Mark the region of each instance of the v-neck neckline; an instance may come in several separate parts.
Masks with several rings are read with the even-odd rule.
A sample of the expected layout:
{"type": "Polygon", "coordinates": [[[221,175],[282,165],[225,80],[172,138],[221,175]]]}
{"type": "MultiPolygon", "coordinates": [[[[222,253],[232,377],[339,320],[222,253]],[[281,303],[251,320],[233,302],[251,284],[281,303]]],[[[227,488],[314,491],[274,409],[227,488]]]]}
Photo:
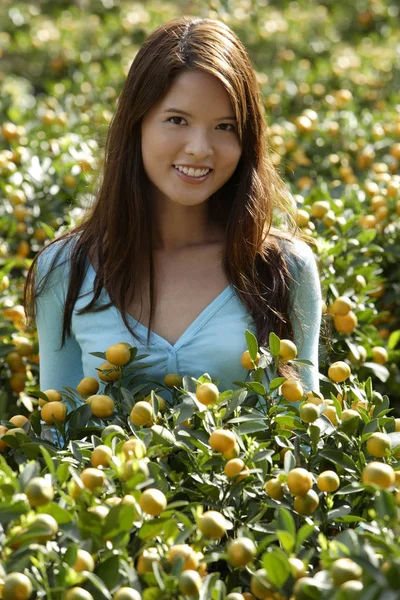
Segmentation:
{"type": "MultiPolygon", "coordinates": [[[[149,342],[175,352],[200,330],[209,319],[233,296],[234,292],[232,285],[229,283],[227,287],[221,292],[207,305],[184,331],[179,337],[173,345],[165,338],[153,331],[150,332],[149,342]]],[[[137,327],[139,335],[147,342],[148,328],[134,317],[129,312],[125,312],[127,320],[130,321],[137,327]]],[[[88,258],[89,266],[89,271],[90,269],[94,277],[96,272],[90,260],[88,258]]],[[[112,302],[104,287],[103,292],[109,302],[112,302]]],[[[120,315],[122,314],[117,307],[112,304],[112,308],[120,315]]]]}

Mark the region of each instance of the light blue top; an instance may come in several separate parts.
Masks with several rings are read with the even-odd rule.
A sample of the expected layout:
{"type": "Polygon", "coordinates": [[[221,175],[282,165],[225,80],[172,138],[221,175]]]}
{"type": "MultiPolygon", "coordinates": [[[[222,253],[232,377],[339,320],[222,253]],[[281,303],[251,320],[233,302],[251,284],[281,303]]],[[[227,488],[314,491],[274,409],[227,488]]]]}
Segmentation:
{"type": "MultiPolygon", "coordinates": [[[[110,345],[120,342],[126,342],[138,347],[138,354],[150,354],[142,361],[150,365],[146,370],[146,376],[161,383],[167,372],[198,377],[207,372],[213,379],[219,379],[219,390],[237,389],[233,381],[244,381],[248,372],[241,364],[241,355],[247,348],[245,337],[246,328],[256,334],[255,323],[236,294],[232,285],[228,285],[200,314],[173,345],[152,331],[150,337],[150,346],[146,344],[148,329],[128,314],[127,318],[140,339],[136,341],[125,326],[119,310],[114,306],[100,312],[77,315],[76,311],[87,305],[92,294],[95,272],[90,262],[72,317],[72,333],[60,351],[63,316],[63,308],[69,283],[69,252],[73,245],[68,242],[61,255],[44,291],[36,300],[36,320],[39,342],[40,366],[40,390],[55,389],[62,391],[63,386],[75,388],[84,376],[98,377],[96,369],[105,360],[92,356],[89,352],[105,352],[110,345]]],[[[318,367],[319,335],[321,319],[322,298],[318,270],[313,252],[305,242],[295,240],[295,246],[301,257],[300,271],[291,260],[288,266],[295,279],[290,292],[303,329],[304,337],[294,319],[294,341],[298,348],[298,358],[309,359],[315,367],[301,367],[300,373],[305,391],[311,390],[319,391],[318,367]]],[[[37,285],[49,269],[55,254],[63,242],[59,241],[43,252],[38,261],[37,285]]],[[[111,302],[104,288],[100,299],[101,303],[111,302]]]]}

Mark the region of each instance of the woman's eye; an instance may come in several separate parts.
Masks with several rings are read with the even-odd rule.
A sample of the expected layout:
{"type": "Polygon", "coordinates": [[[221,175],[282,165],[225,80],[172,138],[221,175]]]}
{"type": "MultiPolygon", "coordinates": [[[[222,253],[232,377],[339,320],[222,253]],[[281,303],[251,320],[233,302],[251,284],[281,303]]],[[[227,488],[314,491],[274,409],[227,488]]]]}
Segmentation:
{"type": "MultiPolygon", "coordinates": [[[[223,131],[235,132],[236,130],[235,126],[229,123],[224,123],[217,126],[220,127],[224,127],[223,131]]],[[[179,125],[182,124],[176,121],[184,121],[183,117],[175,116],[176,117],[171,117],[166,121],[174,124],[179,125]]]]}
{"type": "MultiPolygon", "coordinates": [[[[183,120],[183,117],[174,116],[176,117],[172,117],[168,119],[168,122],[172,122],[172,120],[175,120],[173,119],[180,121],[178,120],[183,120]]],[[[173,123],[176,124],[180,124],[178,123],[173,123]]]]}
{"type": "Polygon", "coordinates": [[[236,130],[235,126],[231,124],[227,123],[223,123],[225,124],[222,124],[219,126],[231,128],[232,129],[225,129],[225,131],[230,131],[235,132],[236,130]]]}

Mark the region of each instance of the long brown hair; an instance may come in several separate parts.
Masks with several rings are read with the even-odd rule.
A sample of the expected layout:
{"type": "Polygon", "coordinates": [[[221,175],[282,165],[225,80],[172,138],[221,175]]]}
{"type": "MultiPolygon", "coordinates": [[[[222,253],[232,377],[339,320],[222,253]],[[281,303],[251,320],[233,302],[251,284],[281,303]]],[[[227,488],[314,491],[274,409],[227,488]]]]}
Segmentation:
{"type": "MultiPolygon", "coordinates": [[[[222,21],[186,16],[167,23],[155,30],[144,43],[134,59],[118,101],[116,111],[111,121],[105,145],[104,166],[94,202],[78,225],[52,242],[75,240],[71,256],[70,280],[65,304],[61,348],[71,333],[71,315],[85,276],[89,252],[97,257],[97,266],[93,298],[78,314],[104,310],[112,304],[95,305],[104,287],[112,303],[118,307],[128,331],[137,338],[127,320],[126,309],[132,301],[134,290],[142,290],[145,275],[149,276],[150,317],[148,327],[150,333],[155,310],[151,204],[148,199],[151,188],[143,167],[141,152],[141,122],[144,115],[166,92],[177,75],[188,70],[199,69],[218,78],[228,92],[237,120],[242,152],[237,168],[229,181],[208,200],[209,220],[223,226],[225,232],[224,269],[228,279],[255,322],[258,340],[261,345],[268,345],[269,332],[273,331],[281,338],[293,339],[293,327],[290,316],[295,316],[295,308],[289,305],[290,275],[287,258],[294,251],[289,239],[297,234],[293,199],[280,177],[271,158],[258,83],[247,52],[237,36],[222,21]],[[279,211],[282,230],[272,226],[275,211],[279,211]]],[[[24,293],[24,301],[28,322],[35,318],[35,264],[43,249],[35,257],[27,276],[24,293]]],[[[47,275],[36,290],[37,296],[44,290],[47,275]]],[[[283,367],[280,374],[293,374],[289,367],[283,367]]]]}

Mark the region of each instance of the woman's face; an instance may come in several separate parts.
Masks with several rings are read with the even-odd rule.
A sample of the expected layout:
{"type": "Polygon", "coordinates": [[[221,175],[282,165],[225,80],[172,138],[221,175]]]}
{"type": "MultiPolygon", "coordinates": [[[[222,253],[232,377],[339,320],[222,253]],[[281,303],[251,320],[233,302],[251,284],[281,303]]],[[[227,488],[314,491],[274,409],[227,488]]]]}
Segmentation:
{"type": "Polygon", "coordinates": [[[141,144],[144,167],[146,174],[153,186],[154,197],[157,201],[172,202],[185,206],[193,206],[203,203],[229,180],[237,167],[241,154],[236,118],[228,95],[221,82],[216,77],[198,70],[182,73],[177,76],[167,92],[145,115],[142,122],[142,139],[141,144]]]}

